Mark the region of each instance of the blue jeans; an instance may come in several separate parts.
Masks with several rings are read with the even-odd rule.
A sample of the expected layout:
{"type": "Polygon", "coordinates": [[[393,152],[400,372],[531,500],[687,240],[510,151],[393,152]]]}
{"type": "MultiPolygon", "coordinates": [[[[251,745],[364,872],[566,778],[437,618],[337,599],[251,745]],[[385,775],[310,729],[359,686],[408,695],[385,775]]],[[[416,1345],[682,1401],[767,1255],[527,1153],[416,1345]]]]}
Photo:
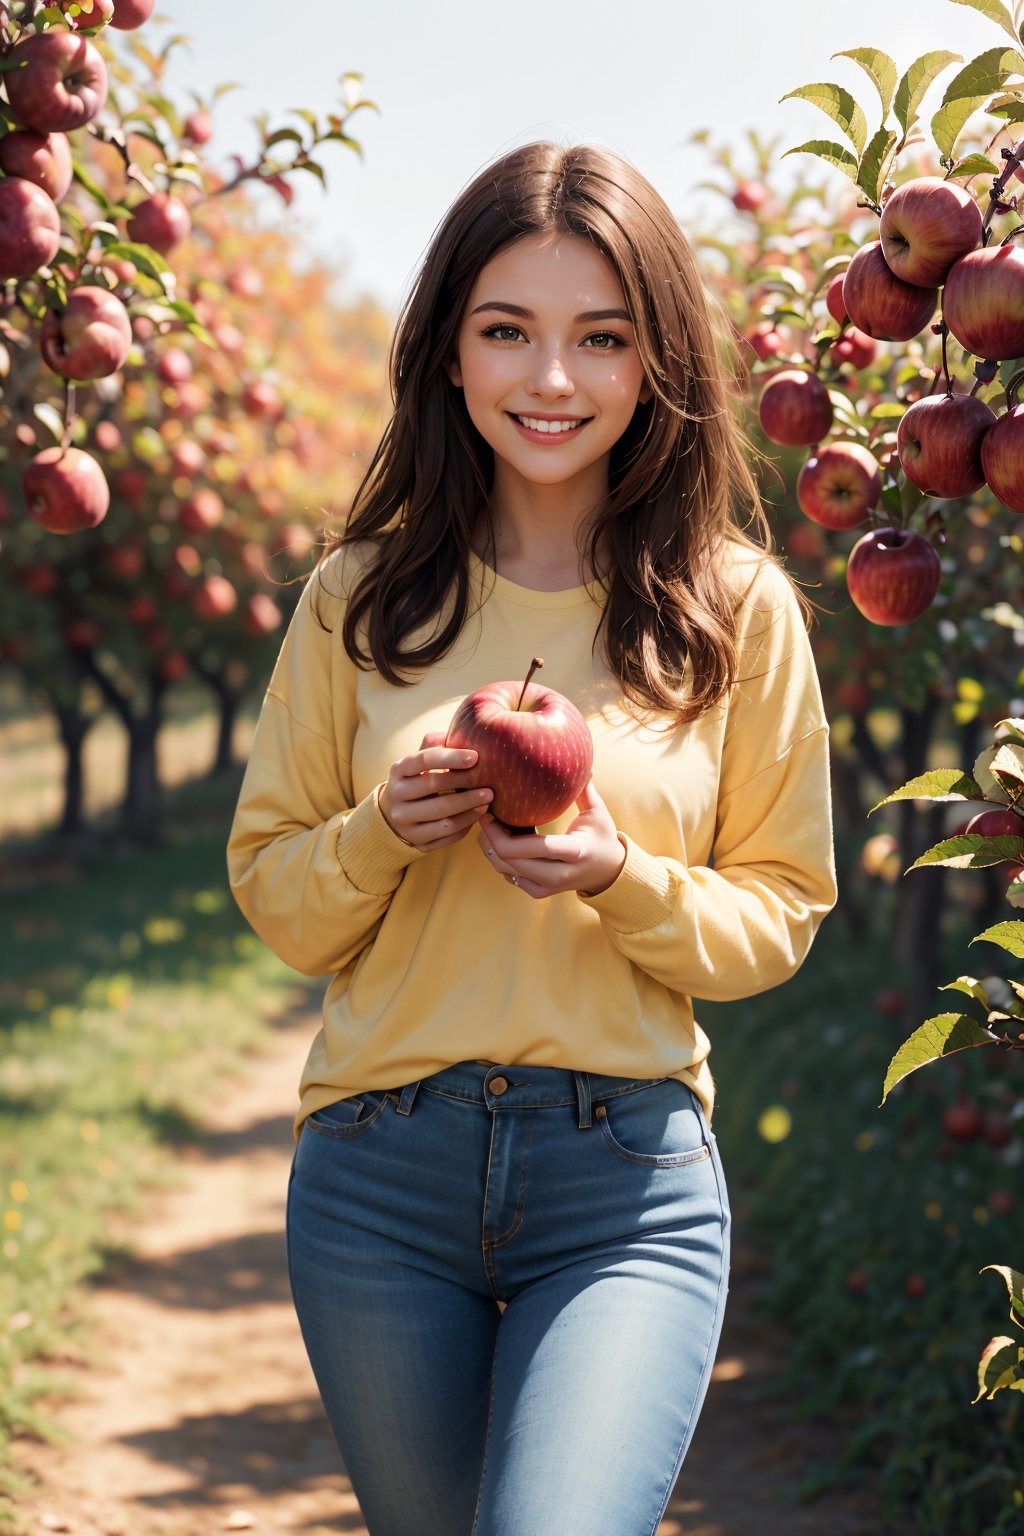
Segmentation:
{"type": "Polygon", "coordinates": [[[400,1090],[367,1092],[317,1111],[305,1122],[294,1159],[288,1199],[288,1269],[302,1333],[326,1411],[371,1536],[653,1536],[665,1510],[705,1394],[721,1328],[727,1284],[729,1213],[720,1157],[696,1097],[678,1080],[634,1081],[552,1068],[463,1062],[400,1090]]]}

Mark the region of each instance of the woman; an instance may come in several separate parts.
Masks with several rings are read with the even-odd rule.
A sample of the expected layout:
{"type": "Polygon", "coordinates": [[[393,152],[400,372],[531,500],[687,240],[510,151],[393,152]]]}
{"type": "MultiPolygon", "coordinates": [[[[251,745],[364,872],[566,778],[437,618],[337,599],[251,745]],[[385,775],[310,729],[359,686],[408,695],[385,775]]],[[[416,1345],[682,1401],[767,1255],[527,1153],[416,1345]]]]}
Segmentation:
{"type": "Polygon", "coordinates": [[[834,898],[825,720],[800,605],[786,576],[739,523],[764,524],[693,253],[661,198],[637,171],[605,150],[537,143],[513,151],[471,182],[440,225],[398,325],[391,361],[395,410],[345,529],[304,591],[267,693],[230,840],[230,880],[243,913],[283,959],[305,974],[333,973],[303,1078],[287,1223],[292,1292],[322,1397],[371,1536],[646,1536],[658,1527],[701,1406],[721,1329],[728,1263],[728,1200],[710,1123],[714,1087],[691,999],[745,998],[791,976],[834,898]],[[459,701],[479,685],[522,676],[539,652],[544,682],[575,701],[594,736],[594,775],[570,813],[535,834],[514,836],[488,812],[493,786],[475,781],[475,754],[444,745],[459,701]]]}

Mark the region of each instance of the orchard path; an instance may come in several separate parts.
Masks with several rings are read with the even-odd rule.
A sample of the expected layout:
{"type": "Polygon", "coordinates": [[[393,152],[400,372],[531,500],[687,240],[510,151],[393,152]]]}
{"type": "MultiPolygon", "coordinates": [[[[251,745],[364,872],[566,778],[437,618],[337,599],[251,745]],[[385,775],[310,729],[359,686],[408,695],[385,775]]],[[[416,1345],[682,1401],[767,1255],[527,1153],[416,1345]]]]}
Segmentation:
{"type": "MultiPolygon", "coordinates": [[[[92,1363],[61,1367],[76,1380],[77,1398],[57,1411],[71,1438],[59,1447],[22,1442],[18,1457],[31,1482],[16,1502],[18,1524],[30,1536],[61,1530],[80,1536],[213,1536],[225,1531],[300,1532],[308,1536],[366,1536],[323,1417],[290,1304],[283,1252],[283,1201],[292,1147],[288,1107],[314,1024],[308,1014],[278,1032],[208,1121],[204,1143],[181,1152],[181,1185],[153,1196],[147,1220],[131,1233],[135,1257],[116,1268],[95,1294],[92,1363]]],[[[786,1493],[828,1437],[816,1428],[789,1429],[757,1392],[782,1359],[786,1341],[765,1342],[763,1330],[744,1315],[744,1250],[741,1241],[730,1312],[704,1414],[659,1536],[877,1536],[880,1526],[867,1489],[802,1507],[786,1503],[786,1493]]]]}

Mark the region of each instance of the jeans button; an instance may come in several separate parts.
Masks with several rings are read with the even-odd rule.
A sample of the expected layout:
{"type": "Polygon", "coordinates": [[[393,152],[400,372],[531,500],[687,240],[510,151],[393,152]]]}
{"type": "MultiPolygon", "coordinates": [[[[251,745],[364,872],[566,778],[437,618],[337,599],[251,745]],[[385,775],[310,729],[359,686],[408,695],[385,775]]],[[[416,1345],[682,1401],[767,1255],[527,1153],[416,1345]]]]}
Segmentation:
{"type": "Polygon", "coordinates": [[[503,1095],[509,1085],[507,1079],[503,1076],[499,1075],[491,1079],[489,1084],[489,1088],[492,1095],[497,1096],[503,1095]]]}

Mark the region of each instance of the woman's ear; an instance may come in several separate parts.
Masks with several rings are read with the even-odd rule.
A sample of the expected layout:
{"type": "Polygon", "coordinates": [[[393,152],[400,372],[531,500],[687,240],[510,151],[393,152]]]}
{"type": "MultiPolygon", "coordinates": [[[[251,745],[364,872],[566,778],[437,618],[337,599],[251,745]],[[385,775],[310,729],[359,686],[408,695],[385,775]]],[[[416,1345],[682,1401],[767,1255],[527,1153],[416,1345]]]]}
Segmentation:
{"type": "Polygon", "coordinates": [[[461,368],[458,359],[453,359],[447,366],[447,370],[449,378],[453,385],[457,388],[462,388],[462,377],[461,368]]]}

